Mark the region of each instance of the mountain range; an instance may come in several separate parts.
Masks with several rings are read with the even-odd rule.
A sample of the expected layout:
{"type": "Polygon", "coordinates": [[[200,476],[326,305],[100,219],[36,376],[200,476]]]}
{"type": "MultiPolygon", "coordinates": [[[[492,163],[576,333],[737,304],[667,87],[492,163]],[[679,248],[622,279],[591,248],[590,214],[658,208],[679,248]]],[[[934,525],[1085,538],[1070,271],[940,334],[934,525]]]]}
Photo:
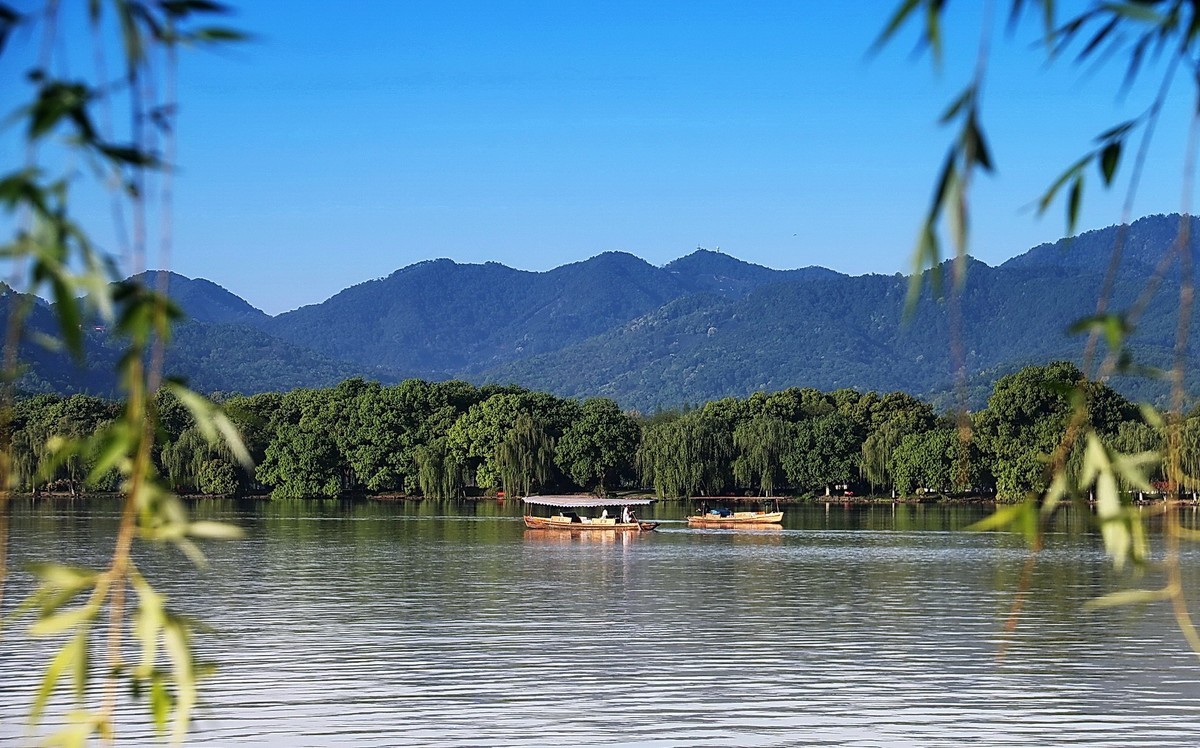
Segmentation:
{"type": "MultiPolygon", "coordinates": [[[[658,268],[626,252],[608,252],[545,272],[520,271],[496,263],[460,264],[444,259],[421,262],[346,289],[325,301],[271,317],[211,281],[171,274],[170,293],[188,315],[168,352],[167,368],[202,391],[251,392],[331,385],[352,375],[392,382],[408,377],[514,383],[575,398],[602,394],[641,411],[794,386],[908,392],[942,402],[953,389],[949,304],[933,292],[931,279],[909,319],[904,317],[909,278],[900,274],[848,276],[820,267],[778,271],[702,249],[658,268]]],[[[1160,215],[1039,246],[994,268],[971,259],[961,295],[961,342],[971,403],[980,404],[996,378],[1031,363],[1080,358],[1084,339],[1066,332],[1073,321],[1093,314],[1118,236],[1123,247],[1109,308],[1130,309],[1177,240],[1180,217],[1160,215]]],[[[22,383],[28,390],[110,393],[116,351],[103,328],[87,331],[88,365],[78,367],[63,356],[24,347],[30,367],[22,383]]],[[[1169,364],[1177,324],[1179,272],[1168,267],[1129,344],[1140,363],[1158,366],[1169,364]]],[[[1163,397],[1165,384],[1140,378],[1115,378],[1114,385],[1143,400],[1163,397]]],[[[49,313],[40,309],[30,329],[47,329],[49,313]]],[[[1193,239],[1189,251],[1196,258],[1200,243],[1193,239]]],[[[1191,236],[1200,234],[1193,218],[1191,236]]]]}

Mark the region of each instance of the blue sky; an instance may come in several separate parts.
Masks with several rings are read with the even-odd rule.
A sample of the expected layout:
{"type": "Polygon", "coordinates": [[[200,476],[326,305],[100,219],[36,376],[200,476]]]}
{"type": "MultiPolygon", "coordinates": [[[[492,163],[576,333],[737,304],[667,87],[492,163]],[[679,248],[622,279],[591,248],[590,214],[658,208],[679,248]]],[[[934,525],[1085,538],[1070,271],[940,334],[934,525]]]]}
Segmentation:
{"type": "MultiPolygon", "coordinates": [[[[913,50],[914,33],[905,34],[877,56],[867,52],[895,3],[731,2],[314,2],[241,2],[232,22],[257,38],[222,53],[192,52],[184,58],[172,270],[215,281],[272,314],[323,300],[342,288],[436,256],[541,270],[618,249],[660,265],[703,246],[778,269],[820,264],[850,274],[908,272],[911,246],[951,133],[935,124],[938,115],[971,72],[979,33],[978,3],[951,8],[948,55],[939,74],[913,50]]],[[[981,181],[973,198],[973,254],[992,265],[1064,233],[1061,209],[1039,220],[1028,205],[1101,131],[1147,106],[1156,81],[1146,76],[1123,100],[1113,96],[1120,70],[1046,65],[1035,22],[1008,38],[1001,23],[991,58],[983,113],[1000,173],[981,181]]],[[[1180,211],[1180,178],[1189,101],[1182,81],[1151,152],[1136,215],[1180,211]]],[[[1092,180],[1080,228],[1097,228],[1119,221],[1121,196],[1103,196],[1092,180]]]]}

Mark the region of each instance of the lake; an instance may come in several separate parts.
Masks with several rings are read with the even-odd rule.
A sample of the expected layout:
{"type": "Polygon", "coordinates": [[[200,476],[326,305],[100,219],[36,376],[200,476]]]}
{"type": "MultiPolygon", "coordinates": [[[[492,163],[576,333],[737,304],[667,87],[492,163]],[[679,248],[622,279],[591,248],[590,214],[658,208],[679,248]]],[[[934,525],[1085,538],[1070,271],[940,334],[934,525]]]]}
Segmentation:
{"type": "MultiPolygon", "coordinates": [[[[1110,569],[1097,536],[1080,516],[1061,518],[1039,558],[1018,627],[1006,636],[1005,625],[1028,553],[1017,535],[963,531],[986,511],[975,506],[787,506],[783,528],[773,531],[692,530],[682,521],[684,506],[663,504],[642,514],[664,522],[657,532],[638,535],[572,537],[524,530],[514,503],[213,502],[195,504],[195,516],[231,521],[246,529],[245,540],[205,544],[211,567],[198,572],[171,548],[142,548],[138,563],[174,606],[215,628],[196,647],[220,669],[205,681],[190,742],[225,746],[413,746],[544,745],[723,746],[1196,745],[1200,722],[1200,660],[1189,651],[1165,606],[1084,612],[1088,598],[1140,582],[1110,569]]],[[[17,500],[12,514],[12,561],[48,560],[97,565],[109,552],[117,520],[115,504],[17,500]]],[[[24,719],[46,650],[8,627],[0,644],[0,743],[28,740],[24,719]]],[[[125,708],[119,727],[122,742],[151,742],[140,712],[125,708]]],[[[1200,552],[1188,550],[1187,583],[1198,590],[1200,552]]],[[[31,581],[19,571],[11,578],[6,610],[31,581]]]]}

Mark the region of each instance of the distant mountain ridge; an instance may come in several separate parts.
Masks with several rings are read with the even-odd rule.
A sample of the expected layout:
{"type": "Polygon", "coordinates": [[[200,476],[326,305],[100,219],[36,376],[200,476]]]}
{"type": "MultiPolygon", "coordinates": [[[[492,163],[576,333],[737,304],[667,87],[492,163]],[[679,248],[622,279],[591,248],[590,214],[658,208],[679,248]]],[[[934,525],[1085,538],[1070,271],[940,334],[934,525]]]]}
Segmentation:
{"type": "MultiPolygon", "coordinates": [[[[272,317],[210,281],[169,274],[171,294],[193,320],[181,326],[167,364],[199,389],[251,392],[328,385],[355,374],[391,383],[405,377],[510,382],[572,396],[605,395],[644,410],[791,386],[899,390],[933,398],[944,397],[952,385],[946,306],[926,293],[910,323],[902,324],[908,279],[899,275],[848,276],[820,267],[777,271],[724,254],[700,249],[660,267],[623,252],[610,252],[543,272],[517,270],[497,263],[461,264],[445,259],[420,262],[343,290],[325,301],[272,317]]],[[[1071,322],[1092,313],[1117,238],[1125,242],[1111,308],[1127,308],[1176,241],[1180,217],[1160,215],[1039,246],[994,268],[972,259],[962,299],[966,366],[976,404],[995,378],[1028,364],[1057,358],[1078,359],[1082,340],[1064,332],[1071,322]]],[[[1131,346],[1146,364],[1166,364],[1174,339],[1177,282],[1169,276],[1143,316],[1131,346]]],[[[106,356],[103,337],[88,336],[96,364],[75,371],[59,357],[38,357],[28,379],[38,389],[104,392],[106,356]]],[[[1152,398],[1161,394],[1152,383],[1117,381],[1132,395],[1152,398]]],[[[1200,261],[1200,246],[1194,238],[1188,250],[1200,261]]],[[[1191,237],[1200,235],[1195,218],[1191,237]]]]}

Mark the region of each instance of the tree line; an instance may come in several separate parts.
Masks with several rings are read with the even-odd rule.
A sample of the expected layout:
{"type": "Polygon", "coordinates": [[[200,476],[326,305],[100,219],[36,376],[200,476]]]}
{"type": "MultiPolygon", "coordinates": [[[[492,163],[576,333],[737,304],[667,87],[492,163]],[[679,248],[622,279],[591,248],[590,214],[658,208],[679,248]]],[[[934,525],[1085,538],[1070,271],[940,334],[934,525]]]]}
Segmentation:
{"type": "MultiPolygon", "coordinates": [[[[392,493],[442,498],[582,491],[649,490],[664,498],[742,493],[766,496],[826,494],[841,490],[906,497],[919,493],[991,495],[1010,501],[1046,487],[1045,462],[1064,434],[1081,372],[1068,362],[1025,367],[997,381],[985,409],[965,415],[937,414],[930,404],[908,394],[793,388],[646,415],[622,411],[611,398],[575,400],[513,386],[407,380],[391,387],[353,377],[332,388],[215,397],[240,431],[257,467],[250,475],[228,450],[207,438],[186,407],[165,389],[154,398],[163,438],[153,457],[158,471],[178,492],[227,495],[264,493],[290,498],[392,493]]],[[[117,491],[117,469],[98,471],[103,455],[59,450],[62,437],[85,437],[119,417],[119,404],[88,395],[39,395],[17,401],[13,421],[13,477],[19,491],[117,491]]],[[[1106,384],[1092,382],[1083,387],[1093,427],[1117,451],[1129,455],[1162,450],[1163,424],[1147,422],[1137,407],[1106,384]]],[[[1194,411],[1182,429],[1184,474],[1200,477],[1200,419],[1194,411]]]]}

